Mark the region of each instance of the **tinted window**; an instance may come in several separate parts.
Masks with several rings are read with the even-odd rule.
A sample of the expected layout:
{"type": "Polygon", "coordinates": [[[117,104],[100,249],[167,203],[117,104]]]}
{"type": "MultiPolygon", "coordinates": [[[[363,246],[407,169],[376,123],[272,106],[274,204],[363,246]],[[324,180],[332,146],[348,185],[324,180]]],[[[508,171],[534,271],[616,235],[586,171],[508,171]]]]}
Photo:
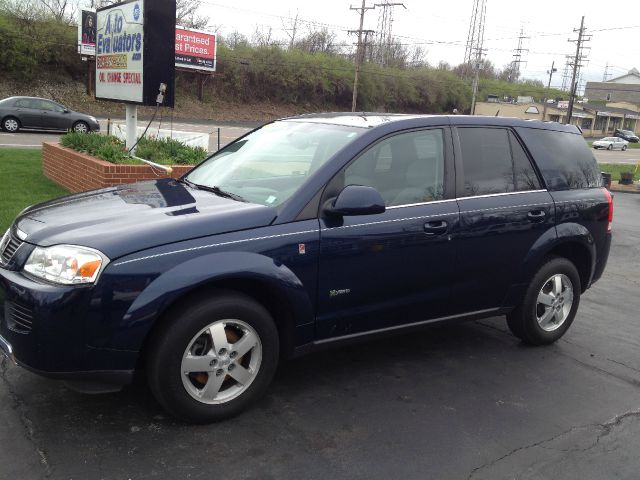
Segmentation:
{"type": "Polygon", "coordinates": [[[587,144],[581,135],[572,133],[519,127],[516,130],[525,143],[536,162],[542,174],[548,189],[553,190],[558,190],[597,187],[601,186],[601,175],[595,159],[587,144]]]}
{"type": "Polygon", "coordinates": [[[36,108],[43,110],[57,112],[63,112],[64,110],[62,107],[55,103],[50,101],[43,100],[39,100],[38,102],[37,100],[37,106],[36,108]]]}
{"type": "Polygon", "coordinates": [[[36,108],[33,104],[34,102],[30,99],[20,99],[16,101],[14,106],[20,108],[36,108]]]}
{"type": "Polygon", "coordinates": [[[540,184],[534,171],[525,153],[516,138],[507,129],[485,128],[459,128],[458,132],[461,144],[465,184],[465,190],[462,196],[469,196],[504,193],[540,189],[540,184]]]}
{"type": "Polygon", "coordinates": [[[396,135],[383,140],[369,149],[346,168],[344,173],[345,185],[362,185],[374,187],[380,192],[387,206],[395,206],[426,202],[442,199],[444,194],[444,152],[443,131],[438,129],[396,135]]]}

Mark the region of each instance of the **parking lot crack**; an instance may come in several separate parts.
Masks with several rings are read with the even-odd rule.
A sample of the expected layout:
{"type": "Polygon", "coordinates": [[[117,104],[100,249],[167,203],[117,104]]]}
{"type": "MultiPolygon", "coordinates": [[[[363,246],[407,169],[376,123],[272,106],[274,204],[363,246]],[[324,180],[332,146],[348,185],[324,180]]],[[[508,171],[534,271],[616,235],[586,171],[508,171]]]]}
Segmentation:
{"type": "Polygon", "coordinates": [[[24,402],[16,392],[12,384],[7,376],[9,365],[9,361],[7,358],[0,356],[0,378],[6,389],[13,403],[14,410],[18,413],[19,419],[24,428],[26,438],[33,446],[38,457],[40,464],[43,466],[46,479],[51,476],[52,470],[45,452],[38,443],[36,437],[36,432],[32,421],[27,414],[27,410],[24,402]]]}
{"type": "Polygon", "coordinates": [[[468,476],[466,480],[471,480],[478,472],[489,468],[520,452],[537,447],[564,453],[575,452],[585,452],[591,450],[599,445],[602,439],[608,436],[613,432],[615,428],[620,427],[627,418],[640,418],[640,410],[636,409],[625,412],[616,416],[612,419],[606,422],[574,426],[555,435],[540,441],[516,448],[496,459],[481,465],[473,469],[468,476]],[[546,445],[579,430],[592,429],[596,428],[598,432],[594,440],[587,447],[581,448],[576,448],[562,449],[546,445]]]}

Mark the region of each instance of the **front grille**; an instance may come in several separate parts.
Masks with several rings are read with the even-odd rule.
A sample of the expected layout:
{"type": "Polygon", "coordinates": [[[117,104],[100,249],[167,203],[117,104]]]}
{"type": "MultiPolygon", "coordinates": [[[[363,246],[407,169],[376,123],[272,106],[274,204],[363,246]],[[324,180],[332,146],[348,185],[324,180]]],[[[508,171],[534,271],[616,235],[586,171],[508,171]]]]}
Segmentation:
{"type": "Polygon", "coordinates": [[[8,328],[13,331],[18,333],[27,334],[32,330],[33,311],[30,307],[13,302],[6,301],[5,306],[5,318],[8,328]]]}
{"type": "Polygon", "coordinates": [[[1,263],[8,264],[11,260],[20,246],[22,245],[22,241],[11,236],[10,236],[7,243],[1,247],[0,251],[0,255],[1,263]]]}

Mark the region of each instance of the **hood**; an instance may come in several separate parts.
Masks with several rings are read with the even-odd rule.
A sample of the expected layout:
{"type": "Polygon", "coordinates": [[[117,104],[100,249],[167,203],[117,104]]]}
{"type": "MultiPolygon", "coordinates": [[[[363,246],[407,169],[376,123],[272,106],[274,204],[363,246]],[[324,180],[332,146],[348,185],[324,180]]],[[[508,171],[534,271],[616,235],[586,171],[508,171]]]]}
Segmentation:
{"type": "Polygon", "coordinates": [[[221,197],[209,192],[193,189],[172,179],[155,180],[88,192],[69,196],[31,207],[24,211],[16,221],[16,226],[27,235],[26,239],[28,243],[44,246],[60,244],[71,244],[98,249],[112,260],[124,255],[160,245],[206,236],[269,225],[278,216],[274,208],[237,201],[221,197]]]}

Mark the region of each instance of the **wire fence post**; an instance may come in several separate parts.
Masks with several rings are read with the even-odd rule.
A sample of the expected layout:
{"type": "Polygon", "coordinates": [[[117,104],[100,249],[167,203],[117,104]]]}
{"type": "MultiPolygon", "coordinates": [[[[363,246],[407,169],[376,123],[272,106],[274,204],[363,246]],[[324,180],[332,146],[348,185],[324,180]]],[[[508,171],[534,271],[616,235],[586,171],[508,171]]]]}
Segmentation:
{"type": "Polygon", "coordinates": [[[220,148],[220,136],[221,130],[219,126],[217,129],[217,149],[219,152],[220,148]]]}

